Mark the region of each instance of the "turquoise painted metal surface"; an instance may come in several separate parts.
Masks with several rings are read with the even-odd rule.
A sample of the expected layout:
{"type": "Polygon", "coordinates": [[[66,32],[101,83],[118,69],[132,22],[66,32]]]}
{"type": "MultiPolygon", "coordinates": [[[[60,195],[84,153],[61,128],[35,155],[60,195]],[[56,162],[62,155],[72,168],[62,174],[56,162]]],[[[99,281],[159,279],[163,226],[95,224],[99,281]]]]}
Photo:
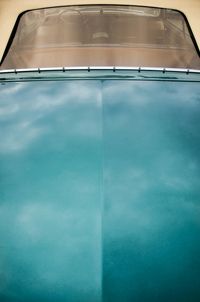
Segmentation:
{"type": "Polygon", "coordinates": [[[101,153],[102,149],[100,97],[99,91],[100,83],[80,82],[77,88],[77,82],[38,82],[36,83],[9,83],[1,88],[1,113],[0,171],[1,175],[0,190],[0,293],[0,301],[100,301],[101,291],[101,216],[102,158],[101,153]]]}
{"type": "Polygon", "coordinates": [[[103,283],[104,301],[144,301],[198,302],[200,298],[200,280],[199,276],[200,268],[200,127],[200,85],[195,83],[131,82],[105,82],[104,87],[104,144],[105,148],[104,163],[104,204],[103,227],[104,231],[103,252],[103,270],[104,274],[103,283]]]}
{"type": "Polygon", "coordinates": [[[196,302],[200,300],[200,146],[200,86],[198,82],[101,80],[101,79],[49,81],[4,82],[0,87],[0,284],[0,301],[5,302],[40,301],[77,302],[81,301],[94,302],[103,301],[108,302],[157,301],[196,302]]]}

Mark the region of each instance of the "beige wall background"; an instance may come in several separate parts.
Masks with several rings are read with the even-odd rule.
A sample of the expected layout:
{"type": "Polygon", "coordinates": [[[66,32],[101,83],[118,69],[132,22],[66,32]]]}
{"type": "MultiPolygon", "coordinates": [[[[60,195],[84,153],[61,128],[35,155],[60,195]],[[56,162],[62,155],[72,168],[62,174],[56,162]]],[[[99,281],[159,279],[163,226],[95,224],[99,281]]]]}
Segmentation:
{"type": "Polygon", "coordinates": [[[157,7],[164,8],[169,8],[178,10],[185,14],[191,27],[199,49],[200,49],[200,0],[114,0],[62,0],[0,0],[0,60],[1,60],[7,44],[16,21],[18,16],[24,11],[33,9],[40,8],[55,6],[77,5],[92,4],[107,4],[136,5],[157,7]]]}

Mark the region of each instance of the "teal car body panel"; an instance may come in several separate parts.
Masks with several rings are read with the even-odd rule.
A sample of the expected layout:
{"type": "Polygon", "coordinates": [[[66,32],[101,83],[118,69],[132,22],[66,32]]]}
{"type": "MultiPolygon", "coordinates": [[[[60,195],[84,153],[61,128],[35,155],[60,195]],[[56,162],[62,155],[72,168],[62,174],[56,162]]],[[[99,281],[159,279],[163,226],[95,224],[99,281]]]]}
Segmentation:
{"type": "Polygon", "coordinates": [[[126,301],[198,302],[200,298],[200,240],[200,75],[162,74],[151,73],[114,75],[104,70],[104,76],[97,74],[71,78],[65,74],[60,77],[53,73],[49,77],[40,75],[23,78],[23,73],[16,81],[15,76],[2,77],[0,89],[0,302],[44,301],[97,302],[126,301]]]}

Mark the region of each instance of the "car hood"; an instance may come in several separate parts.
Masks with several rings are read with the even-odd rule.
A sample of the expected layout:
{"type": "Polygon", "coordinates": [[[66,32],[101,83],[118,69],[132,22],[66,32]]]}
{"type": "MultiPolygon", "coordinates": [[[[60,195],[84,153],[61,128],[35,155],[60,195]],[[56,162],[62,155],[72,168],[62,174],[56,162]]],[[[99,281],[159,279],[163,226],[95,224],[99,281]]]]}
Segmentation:
{"type": "Polygon", "coordinates": [[[0,148],[0,269],[2,282],[0,282],[0,297],[6,301],[35,301],[39,299],[43,301],[116,301],[199,301],[200,293],[199,287],[200,221],[200,86],[198,82],[145,80],[140,81],[122,80],[83,79],[79,80],[24,81],[7,82],[0,86],[0,129],[1,133],[0,148]]]}

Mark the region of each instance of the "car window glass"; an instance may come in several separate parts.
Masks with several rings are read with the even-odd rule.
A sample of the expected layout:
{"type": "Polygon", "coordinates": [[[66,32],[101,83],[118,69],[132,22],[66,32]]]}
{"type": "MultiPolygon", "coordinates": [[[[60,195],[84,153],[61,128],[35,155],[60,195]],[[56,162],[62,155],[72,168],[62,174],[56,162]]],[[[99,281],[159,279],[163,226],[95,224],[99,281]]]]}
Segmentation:
{"type": "Polygon", "coordinates": [[[184,17],[180,12],[174,10],[132,6],[92,5],[94,6],[74,6],[40,9],[27,12],[21,16],[15,35],[10,48],[0,69],[19,68],[77,66],[134,66],[157,67],[186,68],[200,68],[200,60],[189,31],[188,26],[184,17]]]}

